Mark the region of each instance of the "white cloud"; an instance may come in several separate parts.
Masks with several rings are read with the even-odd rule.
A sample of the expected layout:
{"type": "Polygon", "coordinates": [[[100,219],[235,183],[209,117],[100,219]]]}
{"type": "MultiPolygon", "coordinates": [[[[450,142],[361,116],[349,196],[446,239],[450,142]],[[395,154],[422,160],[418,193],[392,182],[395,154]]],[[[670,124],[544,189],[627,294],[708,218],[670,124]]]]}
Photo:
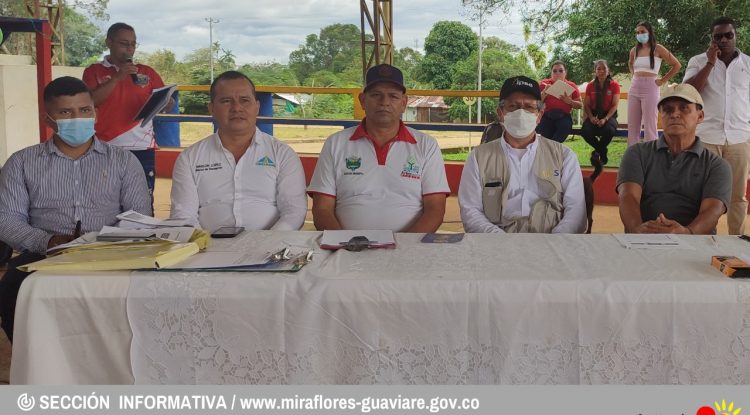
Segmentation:
{"type": "MultiPolygon", "coordinates": [[[[205,19],[209,17],[220,20],[214,27],[214,39],[236,56],[239,63],[275,61],[286,63],[290,53],[304,43],[307,35],[319,32],[321,28],[336,23],[360,24],[359,2],[355,0],[252,0],[240,1],[218,0],[209,1],[201,0],[109,0],[110,21],[99,23],[105,29],[112,23],[120,21],[130,24],[136,28],[141,52],[151,52],[163,48],[171,50],[180,58],[198,48],[207,47],[209,26],[205,19]]],[[[461,0],[399,0],[393,2],[394,38],[397,47],[415,47],[415,40],[421,50],[425,38],[434,24],[441,20],[455,20],[464,22],[478,32],[478,24],[469,20],[461,14],[461,0]]],[[[509,18],[498,15],[489,18],[483,30],[483,36],[497,36],[509,42],[521,45],[523,41],[520,20],[517,16],[509,18]]]]}

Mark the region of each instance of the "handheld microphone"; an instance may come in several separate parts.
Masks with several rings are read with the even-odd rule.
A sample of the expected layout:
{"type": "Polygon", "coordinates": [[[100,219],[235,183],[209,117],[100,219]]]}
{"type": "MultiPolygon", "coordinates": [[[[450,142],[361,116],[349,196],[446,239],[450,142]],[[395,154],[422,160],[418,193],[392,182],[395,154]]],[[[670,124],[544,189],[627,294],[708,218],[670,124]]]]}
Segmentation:
{"type": "MultiPolygon", "coordinates": [[[[133,83],[137,83],[138,79],[138,78],[137,74],[131,74],[131,78],[133,82],[133,83]]],[[[132,58],[127,59],[127,60],[128,63],[133,63],[133,62],[132,58]]]]}

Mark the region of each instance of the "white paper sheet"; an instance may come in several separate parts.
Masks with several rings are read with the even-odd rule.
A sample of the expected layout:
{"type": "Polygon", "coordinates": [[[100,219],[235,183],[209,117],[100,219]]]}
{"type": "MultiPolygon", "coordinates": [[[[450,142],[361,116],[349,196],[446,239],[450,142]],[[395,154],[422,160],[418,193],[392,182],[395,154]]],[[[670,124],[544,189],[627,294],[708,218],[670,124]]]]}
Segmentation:
{"type": "Polygon", "coordinates": [[[545,92],[547,94],[559,98],[565,93],[571,96],[575,89],[571,86],[562,80],[558,80],[547,89],[545,92]]]}
{"type": "Polygon", "coordinates": [[[120,221],[117,227],[129,229],[138,229],[160,227],[175,227],[190,226],[190,224],[187,220],[178,218],[161,220],[153,217],[144,215],[133,210],[129,210],[116,216],[120,221]]]}
{"type": "Polygon", "coordinates": [[[194,255],[182,262],[166,268],[169,269],[190,269],[217,268],[246,266],[263,264],[268,262],[267,254],[263,254],[242,252],[202,252],[194,255]]]}
{"type": "Polygon", "coordinates": [[[693,248],[682,240],[677,238],[673,235],[667,234],[613,234],[613,237],[618,240],[623,247],[630,249],[661,249],[665,248],[674,249],[689,249],[693,248]]]}

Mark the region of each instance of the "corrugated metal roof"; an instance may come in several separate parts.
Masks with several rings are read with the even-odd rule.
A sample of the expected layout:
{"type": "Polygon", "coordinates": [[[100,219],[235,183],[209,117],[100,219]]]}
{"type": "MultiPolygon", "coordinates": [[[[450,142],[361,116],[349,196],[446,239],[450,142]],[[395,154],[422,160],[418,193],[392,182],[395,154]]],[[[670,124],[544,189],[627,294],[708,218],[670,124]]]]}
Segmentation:
{"type": "Polygon", "coordinates": [[[420,107],[443,108],[448,108],[444,101],[443,97],[439,96],[410,96],[406,107],[420,107]]]}
{"type": "Polygon", "coordinates": [[[310,98],[309,94],[297,94],[277,93],[273,94],[283,99],[291,102],[297,105],[307,102],[310,98]]]}

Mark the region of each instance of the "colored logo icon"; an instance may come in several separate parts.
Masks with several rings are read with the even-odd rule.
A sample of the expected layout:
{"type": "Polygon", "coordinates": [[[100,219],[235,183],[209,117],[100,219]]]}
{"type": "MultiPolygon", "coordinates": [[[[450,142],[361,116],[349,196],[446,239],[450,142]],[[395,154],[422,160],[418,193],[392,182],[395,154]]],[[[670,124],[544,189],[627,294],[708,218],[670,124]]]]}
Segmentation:
{"type": "Polygon", "coordinates": [[[698,409],[696,415],[739,415],[743,409],[740,407],[735,407],[733,400],[728,403],[724,399],[720,402],[722,403],[716,402],[714,404],[715,409],[709,406],[704,406],[698,409]]]}

